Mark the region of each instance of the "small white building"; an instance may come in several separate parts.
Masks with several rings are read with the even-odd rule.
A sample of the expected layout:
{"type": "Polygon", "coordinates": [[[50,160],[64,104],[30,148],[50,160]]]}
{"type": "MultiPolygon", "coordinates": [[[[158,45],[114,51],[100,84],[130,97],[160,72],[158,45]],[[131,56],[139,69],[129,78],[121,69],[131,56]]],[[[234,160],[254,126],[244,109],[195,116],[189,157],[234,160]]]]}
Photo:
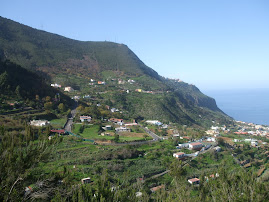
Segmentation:
{"type": "Polygon", "coordinates": [[[206,141],[211,142],[216,142],[216,138],[214,137],[207,137],[206,141]]]}
{"type": "Polygon", "coordinates": [[[90,122],[92,118],[89,116],[80,116],[80,121],[83,122],[85,121],[90,122]]]}
{"type": "Polygon", "coordinates": [[[254,147],[258,146],[258,143],[255,141],[251,141],[251,146],[254,147]]]}
{"type": "Polygon", "coordinates": [[[234,142],[240,142],[242,141],[238,139],[234,139],[234,142]]]}
{"type": "Polygon", "coordinates": [[[55,84],[51,84],[52,87],[57,88],[61,88],[62,86],[56,83],[55,84]]]}
{"type": "Polygon", "coordinates": [[[89,177],[81,179],[82,184],[86,184],[91,183],[91,179],[92,178],[89,177]]]}
{"type": "Polygon", "coordinates": [[[221,147],[218,146],[213,149],[217,152],[220,152],[221,151],[221,147]]]}
{"type": "Polygon", "coordinates": [[[64,91],[69,92],[75,91],[74,90],[72,87],[68,86],[69,87],[65,87],[64,90],[64,91]]]}
{"type": "Polygon", "coordinates": [[[147,120],[146,123],[147,123],[159,126],[163,124],[159,121],[157,120],[147,120]]]}
{"type": "Polygon", "coordinates": [[[185,143],[181,144],[178,144],[178,147],[176,147],[180,149],[183,148],[189,148],[189,143],[185,143]]]}
{"type": "Polygon", "coordinates": [[[105,130],[112,130],[112,126],[111,125],[107,125],[103,128],[105,128],[105,130]]]}
{"type": "Polygon", "coordinates": [[[131,129],[129,128],[123,127],[122,127],[115,128],[115,131],[118,132],[131,132],[131,129]]]}
{"type": "Polygon", "coordinates": [[[50,122],[46,120],[32,120],[31,122],[30,120],[30,125],[39,127],[46,126],[50,124],[50,122]]]}
{"type": "Polygon", "coordinates": [[[180,159],[184,158],[185,157],[185,153],[183,152],[177,152],[179,153],[175,153],[174,152],[173,157],[180,159]]]}

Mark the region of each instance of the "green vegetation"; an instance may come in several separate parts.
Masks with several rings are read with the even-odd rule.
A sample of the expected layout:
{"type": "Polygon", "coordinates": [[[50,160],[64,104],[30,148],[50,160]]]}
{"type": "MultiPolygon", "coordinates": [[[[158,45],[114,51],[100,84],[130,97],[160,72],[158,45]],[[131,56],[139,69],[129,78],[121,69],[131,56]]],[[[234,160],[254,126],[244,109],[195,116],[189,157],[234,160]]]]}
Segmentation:
{"type": "Polygon", "coordinates": [[[50,120],[50,124],[51,124],[53,128],[63,128],[67,120],[67,118],[59,118],[61,119],[56,119],[50,120]]]}
{"type": "MultiPolygon", "coordinates": [[[[64,86],[71,86],[77,91],[69,94],[70,96],[79,95],[86,95],[90,94],[94,100],[104,104],[112,102],[113,106],[124,111],[127,119],[140,117],[146,119],[157,119],[167,122],[174,122],[182,124],[210,126],[212,120],[226,124],[230,118],[226,116],[217,108],[215,101],[201,93],[195,86],[162,78],[153,70],[145,65],[126,45],[107,42],[80,42],[57,35],[37,30],[0,17],[0,57],[4,58],[37,72],[51,82],[56,82],[64,86]],[[105,81],[107,85],[89,85],[90,79],[105,81]],[[141,89],[148,92],[135,93],[135,89],[141,89]],[[124,80],[125,84],[118,84],[118,79],[124,80]],[[132,84],[127,82],[128,78],[134,80],[132,84]],[[125,93],[128,89],[131,93],[125,93]]],[[[22,86],[15,85],[13,90],[16,94],[20,93],[22,86]]],[[[48,101],[44,106],[48,111],[55,107],[48,101]]],[[[90,100],[85,99],[86,103],[90,100]]]]}

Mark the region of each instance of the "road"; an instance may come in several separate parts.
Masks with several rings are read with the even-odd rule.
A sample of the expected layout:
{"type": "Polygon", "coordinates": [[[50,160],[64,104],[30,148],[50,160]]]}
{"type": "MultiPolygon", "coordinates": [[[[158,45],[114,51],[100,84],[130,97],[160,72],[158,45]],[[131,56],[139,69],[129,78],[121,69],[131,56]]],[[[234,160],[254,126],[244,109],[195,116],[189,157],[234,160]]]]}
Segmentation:
{"type": "Polygon", "coordinates": [[[73,119],[75,116],[77,112],[76,107],[77,109],[77,101],[74,107],[71,111],[71,116],[67,121],[65,125],[65,128],[63,128],[67,131],[71,132],[73,123],[73,119]]]}
{"type": "Polygon", "coordinates": [[[145,130],[146,133],[147,131],[148,135],[149,135],[154,139],[152,140],[157,141],[163,139],[151,131],[147,128],[144,127],[140,124],[138,124],[139,126],[145,130]]]}

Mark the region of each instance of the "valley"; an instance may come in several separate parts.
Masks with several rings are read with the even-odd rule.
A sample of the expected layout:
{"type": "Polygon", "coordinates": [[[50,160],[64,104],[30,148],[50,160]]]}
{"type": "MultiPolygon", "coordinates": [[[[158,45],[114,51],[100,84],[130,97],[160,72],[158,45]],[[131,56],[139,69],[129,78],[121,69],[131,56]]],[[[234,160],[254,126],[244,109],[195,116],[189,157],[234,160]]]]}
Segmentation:
{"type": "Polygon", "coordinates": [[[269,126],[236,121],[222,112],[217,106],[215,100],[205,95],[195,86],[176,79],[165,78],[143,63],[126,45],[109,42],[86,42],[78,41],[35,29],[4,18],[0,17],[0,104],[0,201],[7,201],[218,201],[263,201],[268,198],[269,166],[269,126]]]}

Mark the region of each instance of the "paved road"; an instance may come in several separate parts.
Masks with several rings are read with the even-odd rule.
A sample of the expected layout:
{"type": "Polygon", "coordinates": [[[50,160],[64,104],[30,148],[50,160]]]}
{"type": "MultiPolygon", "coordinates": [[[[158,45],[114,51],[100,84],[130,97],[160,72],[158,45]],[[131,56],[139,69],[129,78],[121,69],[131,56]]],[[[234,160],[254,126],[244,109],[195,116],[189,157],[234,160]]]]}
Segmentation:
{"type": "Polygon", "coordinates": [[[71,117],[68,119],[66,125],[65,123],[65,128],[63,128],[67,131],[71,132],[73,123],[73,119],[75,116],[77,112],[76,110],[77,106],[77,101],[74,107],[71,111],[71,117]]]}
{"type": "Polygon", "coordinates": [[[139,126],[145,130],[145,132],[147,132],[153,139],[153,141],[157,141],[163,139],[151,131],[147,128],[144,127],[140,124],[138,124],[139,126]]]}
{"type": "Polygon", "coordinates": [[[145,141],[136,141],[130,142],[114,143],[106,143],[98,142],[99,145],[110,145],[115,146],[130,145],[139,145],[151,143],[155,142],[157,140],[149,140],[145,141]]]}

